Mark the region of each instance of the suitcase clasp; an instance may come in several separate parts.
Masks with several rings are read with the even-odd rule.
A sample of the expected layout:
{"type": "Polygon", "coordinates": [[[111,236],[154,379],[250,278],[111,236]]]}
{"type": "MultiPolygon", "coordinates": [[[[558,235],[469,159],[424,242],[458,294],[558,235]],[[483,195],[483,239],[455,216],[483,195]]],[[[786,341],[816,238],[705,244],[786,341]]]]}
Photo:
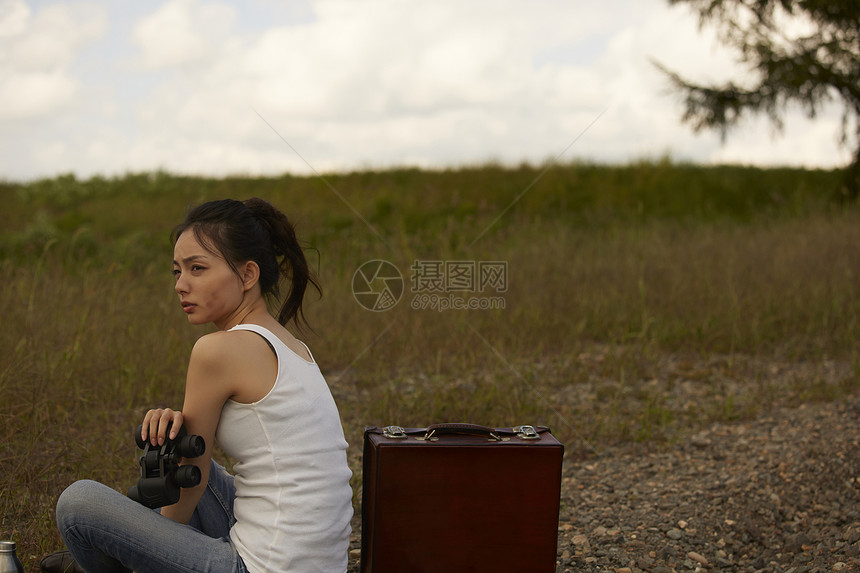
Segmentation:
{"type": "Polygon", "coordinates": [[[399,426],[387,426],[383,428],[383,436],[387,438],[394,439],[406,439],[407,437],[405,430],[399,426]]]}
{"type": "Polygon", "coordinates": [[[516,435],[519,439],[528,440],[539,440],[540,436],[534,426],[528,425],[524,425],[513,428],[516,433],[516,435]]]}

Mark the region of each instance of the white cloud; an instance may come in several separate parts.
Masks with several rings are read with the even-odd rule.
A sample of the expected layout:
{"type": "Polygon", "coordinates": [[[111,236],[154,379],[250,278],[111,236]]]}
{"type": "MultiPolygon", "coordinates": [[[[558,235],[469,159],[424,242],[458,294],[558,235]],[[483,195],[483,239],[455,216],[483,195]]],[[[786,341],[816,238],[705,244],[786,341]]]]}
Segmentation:
{"type": "Polygon", "coordinates": [[[225,37],[232,33],[232,27],[236,16],[233,7],[219,2],[205,2],[197,0],[169,0],[152,14],[142,19],[135,27],[132,38],[141,50],[140,62],[143,67],[150,69],[186,65],[201,61],[212,62],[219,52],[225,37]]]}
{"type": "MultiPolygon", "coordinates": [[[[541,160],[560,151],[607,103],[608,94],[599,72],[553,64],[536,66],[540,53],[575,41],[574,32],[597,25],[610,26],[610,19],[595,9],[591,18],[582,8],[560,12],[556,3],[476,2],[467,4],[442,2],[420,4],[384,1],[364,2],[359,10],[352,2],[322,2],[317,4],[316,19],[300,25],[269,28],[253,39],[225,38],[232,48],[220,52],[218,60],[162,85],[139,109],[142,124],[173,118],[170,126],[162,128],[161,136],[200,140],[200,148],[217,135],[229,148],[243,137],[249,144],[281,148],[284,158],[279,164],[305,171],[305,166],[252,111],[257,111],[312,163],[342,167],[409,162],[423,164],[466,163],[495,158],[517,161],[524,159],[541,160]]],[[[238,154],[232,154],[216,168],[237,168],[238,154]]],[[[183,166],[196,160],[183,156],[183,166]]]]}
{"type": "Polygon", "coordinates": [[[817,118],[810,120],[798,108],[788,115],[782,132],[777,132],[765,117],[747,118],[735,131],[731,132],[725,144],[715,151],[707,158],[709,162],[754,165],[758,164],[795,165],[810,167],[837,167],[847,165],[851,160],[851,152],[839,144],[838,139],[841,122],[841,109],[837,104],[831,104],[822,109],[817,118]]]}
{"type": "Polygon", "coordinates": [[[103,33],[106,26],[106,13],[98,7],[80,4],[48,5],[33,15],[24,2],[7,0],[1,8],[6,14],[0,24],[0,121],[47,117],[64,109],[74,101],[81,83],[75,78],[71,66],[79,52],[103,33]]]}
{"type": "Polygon", "coordinates": [[[78,85],[69,75],[61,71],[42,72],[37,70],[36,71],[19,72],[0,81],[0,121],[7,120],[18,120],[50,115],[63,108],[77,93],[78,85]]]}
{"type": "Polygon", "coordinates": [[[29,20],[31,12],[28,6],[22,0],[2,0],[0,3],[0,38],[6,38],[18,36],[25,31],[29,20]]]}
{"type": "Polygon", "coordinates": [[[424,166],[469,164],[488,160],[537,162],[558,156],[599,113],[605,113],[561,158],[621,161],[671,154],[681,159],[721,161],[728,157],[755,157],[761,164],[799,157],[812,166],[833,159],[834,133],[827,132],[830,120],[816,124],[814,143],[799,145],[790,131],[787,143],[757,135],[731,136],[723,148],[715,134],[696,135],[679,123],[682,110],[665,77],[649,62],[652,57],[696,82],[736,77],[739,69],[728,51],[719,48],[712,34],[699,35],[696,18],[685,9],[669,8],[664,0],[619,0],[609,8],[601,3],[505,0],[406,2],[399,0],[320,0],[308,3],[293,17],[263,0],[242,5],[234,0],[166,0],[151,6],[136,4],[137,15],[126,22],[113,7],[110,34],[97,48],[106,70],[82,80],[79,57],[106,29],[107,0],[83,18],[85,5],[52,5],[33,13],[19,0],[0,0],[0,103],[0,117],[20,140],[0,146],[0,176],[27,176],[74,170],[83,175],[154,169],[220,175],[230,173],[312,172],[305,160],[318,171],[410,164],[424,166]],[[268,123],[296,149],[292,151],[264,122],[268,123]],[[27,118],[40,118],[41,132],[27,118]],[[755,140],[755,152],[742,153],[755,140]]]}

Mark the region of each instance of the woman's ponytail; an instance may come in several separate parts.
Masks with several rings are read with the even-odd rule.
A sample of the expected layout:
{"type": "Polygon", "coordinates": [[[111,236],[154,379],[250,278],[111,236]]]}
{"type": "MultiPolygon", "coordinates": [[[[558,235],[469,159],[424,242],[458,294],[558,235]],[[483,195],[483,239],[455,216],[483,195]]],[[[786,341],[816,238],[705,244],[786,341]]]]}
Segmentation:
{"type": "Polygon", "coordinates": [[[283,213],[268,202],[258,198],[252,198],[244,201],[244,204],[267,232],[270,238],[272,250],[277,262],[276,275],[267,277],[265,286],[261,277],[261,288],[264,294],[271,293],[275,298],[279,298],[281,278],[286,279],[290,287],[278,313],[278,321],[284,325],[293,320],[299,328],[309,326],[303,312],[303,299],[309,283],[322,295],[321,286],[309,268],[304,252],[297,238],[294,226],[283,213]]]}

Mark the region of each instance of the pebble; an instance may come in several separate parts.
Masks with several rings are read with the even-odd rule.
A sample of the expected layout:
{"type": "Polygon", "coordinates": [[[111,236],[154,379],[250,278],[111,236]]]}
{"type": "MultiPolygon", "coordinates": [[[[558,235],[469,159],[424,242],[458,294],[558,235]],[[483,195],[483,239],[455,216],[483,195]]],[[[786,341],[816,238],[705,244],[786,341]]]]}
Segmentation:
{"type": "Polygon", "coordinates": [[[690,551],[687,553],[687,557],[694,561],[695,561],[703,565],[708,565],[708,560],[702,555],[694,551],[690,551]]]}
{"type": "Polygon", "coordinates": [[[691,444],[695,447],[701,449],[708,448],[711,444],[711,440],[706,436],[700,434],[692,437],[691,440],[691,444]]]}

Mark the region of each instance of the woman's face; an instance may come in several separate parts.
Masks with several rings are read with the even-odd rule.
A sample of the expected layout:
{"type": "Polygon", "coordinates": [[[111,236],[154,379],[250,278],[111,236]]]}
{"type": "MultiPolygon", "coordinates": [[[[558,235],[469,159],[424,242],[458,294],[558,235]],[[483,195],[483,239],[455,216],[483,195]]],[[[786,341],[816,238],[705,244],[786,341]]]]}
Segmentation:
{"type": "Polygon", "coordinates": [[[245,291],[242,281],[225,260],[202,246],[197,240],[191,229],[182,233],[176,242],[174,249],[173,271],[176,279],[175,290],[191,324],[200,324],[213,323],[220,328],[225,327],[237,312],[242,303],[245,291]]]}

